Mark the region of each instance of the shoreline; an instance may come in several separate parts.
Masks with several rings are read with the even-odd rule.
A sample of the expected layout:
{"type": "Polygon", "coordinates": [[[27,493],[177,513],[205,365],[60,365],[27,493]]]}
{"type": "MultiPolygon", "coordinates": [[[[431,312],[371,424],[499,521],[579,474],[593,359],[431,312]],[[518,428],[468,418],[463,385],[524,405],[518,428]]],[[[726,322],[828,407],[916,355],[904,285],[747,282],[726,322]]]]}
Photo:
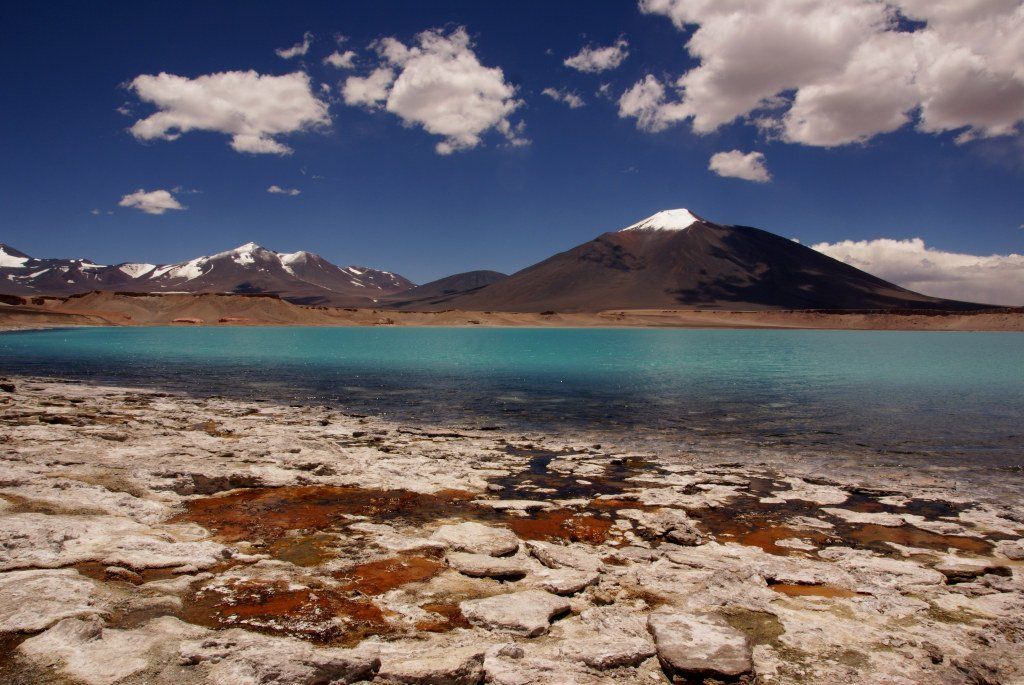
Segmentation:
{"type": "Polygon", "coordinates": [[[699,631],[731,656],[710,658],[697,670],[710,677],[779,683],[851,681],[960,682],[981,676],[1007,683],[1024,675],[1016,633],[1024,603],[1024,484],[1011,477],[999,494],[944,470],[865,464],[835,468],[817,457],[777,450],[694,453],[636,451],[628,442],[618,445],[508,430],[482,430],[344,414],[330,407],[191,397],[161,391],[15,377],[13,392],[0,392],[0,587],[0,638],[12,655],[0,661],[0,675],[24,683],[45,682],[56,673],[73,680],[114,672],[111,681],[214,683],[242,675],[284,685],[347,663],[347,682],[571,682],[600,685],[694,677],[693,666],[673,658],[681,630],[699,631]]]}
{"type": "Polygon", "coordinates": [[[594,312],[517,312],[444,310],[430,311],[409,311],[374,308],[313,307],[293,304],[275,297],[211,294],[148,295],[102,292],[64,298],[27,298],[20,304],[0,303],[0,328],[34,328],[54,326],[152,326],[169,325],[187,327],[288,326],[466,327],[471,328],[533,327],[570,328],[622,328],[898,330],[1024,331],[1024,308],[1002,308],[963,312],[916,310],[872,311],[669,309],[609,310],[594,312]]]}

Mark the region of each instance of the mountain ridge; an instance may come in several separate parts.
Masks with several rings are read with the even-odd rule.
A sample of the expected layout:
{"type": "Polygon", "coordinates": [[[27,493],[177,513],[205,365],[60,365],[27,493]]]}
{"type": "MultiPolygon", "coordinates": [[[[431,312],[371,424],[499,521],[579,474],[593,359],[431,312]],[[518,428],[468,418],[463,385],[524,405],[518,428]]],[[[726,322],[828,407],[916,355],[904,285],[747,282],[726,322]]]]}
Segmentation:
{"type": "Polygon", "coordinates": [[[313,252],[280,253],[251,242],[229,250],[169,264],[130,262],[103,266],[86,259],[62,259],[34,258],[8,245],[0,244],[0,291],[13,295],[36,295],[59,296],[102,290],[162,293],[177,292],[268,293],[301,304],[347,306],[373,306],[380,297],[415,286],[407,279],[391,272],[354,265],[339,267],[313,252]]]}

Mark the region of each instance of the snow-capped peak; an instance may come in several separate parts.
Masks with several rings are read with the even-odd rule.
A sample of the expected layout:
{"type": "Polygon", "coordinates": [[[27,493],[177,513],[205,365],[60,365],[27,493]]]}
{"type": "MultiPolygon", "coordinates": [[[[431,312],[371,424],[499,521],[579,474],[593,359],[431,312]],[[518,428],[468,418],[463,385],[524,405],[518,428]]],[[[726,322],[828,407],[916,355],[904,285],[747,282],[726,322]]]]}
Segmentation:
{"type": "Polygon", "coordinates": [[[661,211],[621,230],[625,231],[634,230],[684,230],[702,219],[684,208],[678,208],[661,211]]]}

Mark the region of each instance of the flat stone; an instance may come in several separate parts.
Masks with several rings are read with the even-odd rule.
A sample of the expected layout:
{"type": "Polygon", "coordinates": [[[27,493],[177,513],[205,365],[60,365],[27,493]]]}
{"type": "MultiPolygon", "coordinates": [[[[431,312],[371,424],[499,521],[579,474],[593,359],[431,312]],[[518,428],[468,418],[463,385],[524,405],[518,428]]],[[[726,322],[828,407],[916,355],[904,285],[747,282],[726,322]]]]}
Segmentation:
{"type": "Polygon", "coordinates": [[[753,672],[752,648],[745,634],[728,625],[722,618],[712,615],[695,615],[680,613],[653,613],[648,618],[648,629],[655,642],[658,657],[667,673],[684,677],[721,677],[734,678],[753,672]]]}
{"type": "Polygon", "coordinates": [[[63,620],[46,631],[22,643],[18,648],[22,655],[37,666],[56,670],[78,682],[88,685],[114,685],[157,664],[171,662],[174,658],[174,646],[183,639],[191,639],[208,633],[207,629],[185,623],[173,617],[160,617],[137,629],[119,630],[105,628],[98,617],[94,616],[85,619],[71,618],[63,620]]]}
{"type": "Polygon", "coordinates": [[[494,630],[504,630],[532,637],[544,634],[553,618],[570,610],[569,601],[564,598],[542,590],[529,590],[474,600],[460,602],[460,609],[463,615],[471,624],[494,630]]]}
{"type": "Polygon", "coordinates": [[[482,681],[484,658],[486,646],[481,647],[451,648],[421,653],[403,657],[396,655],[383,657],[380,669],[374,682],[419,685],[476,685],[482,681]]]}
{"type": "Polygon", "coordinates": [[[531,576],[531,580],[543,589],[556,594],[566,596],[575,594],[596,583],[599,579],[599,574],[595,572],[582,571],[570,568],[561,568],[557,569],[546,569],[531,576]]]}
{"type": "Polygon", "coordinates": [[[537,541],[527,541],[526,545],[531,554],[543,564],[551,568],[572,568],[583,571],[595,572],[602,568],[600,557],[575,547],[537,541]]]}
{"type": "Polygon", "coordinates": [[[998,575],[1010,575],[1011,573],[1008,567],[992,563],[992,560],[984,559],[972,559],[953,556],[949,556],[934,564],[933,568],[943,574],[949,583],[967,582],[991,572],[998,575]]]}
{"type": "Polygon", "coordinates": [[[450,549],[461,552],[466,552],[496,556],[504,556],[514,554],[519,548],[519,540],[513,532],[505,528],[494,527],[474,522],[462,522],[464,523],[444,525],[434,532],[431,538],[440,542],[450,549]]]}
{"type": "Polygon", "coordinates": [[[817,546],[800,538],[794,537],[777,540],[774,544],[779,547],[805,551],[809,551],[817,549],[817,546]]]}
{"type": "Polygon", "coordinates": [[[613,633],[590,639],[574,640],[562,645],[560,652],[564,658],[579,661],[594,669],[603,670],[638,665],[656,653],[655,644],[648,638],[620,633],[613,633]]]}
{"type": "Polygon", "coordinates": [[[1024,540],[1002,540],[995,544],[995,552],[1004,557],[1011,560],[1024,560],[1024,540]]]}
{"type": "Polygon", "coordinates": [[[616,514],[620,517],[632,521],[641,533],[647,536],[664,537],[679,544],[692,545],[700,542],[704,537],[686,512],[680,509],[662,508],[654,510],[623,509],[616,514]]]}
{"type": "Polygon", "coordinates": [[[302,640],[266,636],[239,629],[230,629],[214,633],[203,639],[186,642],[180,646],[179,656],[182,663],[202,669],[209,685],[311,685],[351,683],[372,679],[382,664],[376,650],[364,648],[351,649],[317,648],[302,640]]]}
{"type": "Polygon", "coordinates": [[[823,507],[822,511],[842,519],[849,523],[866,524],[870,524],[891,527],[896,527],[905,525],[905,520],[901,515],[887,512],[860,512],[846,509],[830,507],[823,507]]]}
{"type": "Polygon", "coordinates": [[[452,552],[447,555],[447,560],[451,566],[462,574],[473,577],[486,577],[503,579],[512,578],[520,578],[526,575],[530,568],[519,558],[495,557],[484,554],[474,554],[458,552],[452,552]]]}
{"type": "Polygon", "coordinates": [[[65,618],[80,617],[101,612],[100,598],[101,594],[93,581],[72,570],[36,570],[14,571],[0,574],[0,634],[13,632],[32,633],[44,630],[65,618]]]}

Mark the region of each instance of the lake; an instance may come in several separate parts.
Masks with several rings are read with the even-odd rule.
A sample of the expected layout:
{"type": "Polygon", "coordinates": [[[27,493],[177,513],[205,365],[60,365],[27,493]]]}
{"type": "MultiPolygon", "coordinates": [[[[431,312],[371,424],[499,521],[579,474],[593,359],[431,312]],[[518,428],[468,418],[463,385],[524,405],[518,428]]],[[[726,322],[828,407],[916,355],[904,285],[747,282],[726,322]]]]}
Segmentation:
{"type": "Polygon", "coordinates": [[[686,446],[721,444],[855,451],[953,463],[964,460],[1017,469],[1024,463],[1024,334],[869,331],[622,329],[547,329],[224,327],[128,327],[18,332],[0,335],[0,373],[39,375],[298,404],[328,404],[344,411],[389,416],[403,420],[564,433],[568,436],[624,437],[686,446]]]}

